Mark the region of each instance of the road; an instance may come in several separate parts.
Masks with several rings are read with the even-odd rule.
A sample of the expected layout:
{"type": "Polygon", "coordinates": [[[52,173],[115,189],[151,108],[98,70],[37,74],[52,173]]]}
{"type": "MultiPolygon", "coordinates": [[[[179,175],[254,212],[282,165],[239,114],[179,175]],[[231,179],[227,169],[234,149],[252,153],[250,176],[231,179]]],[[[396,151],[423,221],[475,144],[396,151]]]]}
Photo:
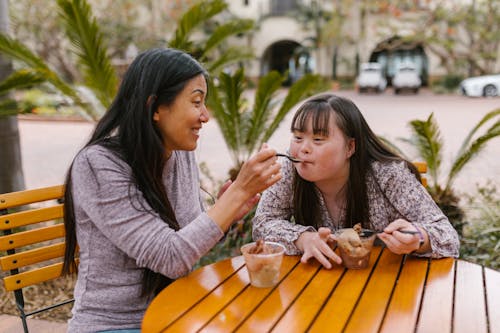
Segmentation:
{"type": "MultiPolygon", "coordinates": [[[[404,146],[397,138],[408,138],[410,132],[407,124],[411,119],[425,119],[433,112],[440,127],[444,143],[443,163],[446,171],[448,165],[459,148],[464,138],[472,128],[487,112],[500,107],[500,98],[471,98],[455,95],[435,95],[428,91],[424,90],[417,95],[394,95],[390,90],[380,95],[371,94],[360,95],[353,91],[340,91],[336,94],[352,99],[358,106],[375,133],[404,146]]],[[[77,151],[84,143],[92,131],[93,124],[81,122],[65,122],[20,120],[19,125],[26,187],[31,188],[62,183],[67,169],[77,151]]],[[[212,120],[203,127],[196,154],[199,162],[205,162],[214,178],[221,181],[226,178],[232,163],[226,146],[215,121],[212,120]]],[[[456,181],[457,188],[466,192],[474,191],[476,183],[483,184],[490,178],[499,188],[500,154],[499,138],[489,142],[487,149],[475,160],[470,163],[456,181]]],[[[281,151],[286,151],[290,137],[289,126],[293,112],[291,112],[269,141],[270,145],[281,151]]]]}

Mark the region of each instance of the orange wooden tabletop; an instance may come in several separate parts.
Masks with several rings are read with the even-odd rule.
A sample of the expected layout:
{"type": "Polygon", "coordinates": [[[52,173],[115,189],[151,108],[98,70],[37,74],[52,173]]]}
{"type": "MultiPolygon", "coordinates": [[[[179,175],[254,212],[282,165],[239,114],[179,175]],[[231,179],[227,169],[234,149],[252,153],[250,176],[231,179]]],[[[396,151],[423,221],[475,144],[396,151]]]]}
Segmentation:
{"type": "Polygon", "coordinates": [[[330,270],[324,269],[316,262],[301,264],[298,256],[285,256],[282,264],[279,284],[273,288],[257,288],[250,285],[247,271],[242,257],[236,257],[203,267],[176,281],[162,291],[152,302],[146,312],[142,325],[142,332],[229,332],[233,331],[248,332],[412,332],[481,332],[500,333],[500,272],[460,260],[446,259],[432,260],[396,255],[385,249],[375,247],[366,270],[349,270],[336,265],[330,270]]]}

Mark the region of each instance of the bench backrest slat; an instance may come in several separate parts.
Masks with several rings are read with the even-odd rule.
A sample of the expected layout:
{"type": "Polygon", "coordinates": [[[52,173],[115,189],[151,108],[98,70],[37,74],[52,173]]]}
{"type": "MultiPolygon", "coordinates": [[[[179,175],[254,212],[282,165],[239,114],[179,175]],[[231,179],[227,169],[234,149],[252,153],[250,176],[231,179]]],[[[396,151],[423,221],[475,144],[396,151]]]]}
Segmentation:
{"type": "Polygon", "coordinates": [[[43,262],[52,259],[58,258],[64,256],[65,243],[58,243],[50,245],[9,255],[4,256],[0,258],[0,266],[4,271],[11,270],[43,262]]]}
{"type": "Polygon", "coordinates": [[[427,171],[428,167],[426,162],[412,162],[419,172],[420,174],[421,172],[421,182],[424,187],[428,186],[427,185],[427,178],[425,177],[425,173],[427,173],[427,171]]]}
{"type": "Polygon", "coordinates": [[[426,173],[427,171],[427,163],[425,162],[413,162],[413,163],[417,169],[420,173],[426,173]]]}
{"type": "Polygon", "coordinates": [[[0,194],[0,210],[19,206],[48,200],[57,199],[63,197],[64,193],[64,186],[62,185],[55,186],[37,189],[0,194]]]}
{"type": "MultiPolygon", "coordinates": [[[[60,263],[56,263],[51,265],[25,272],[10,276],[4,277],[4,283],[6,291],[12,291],[16,290],[32,285],[47,281],[58,278],[61,274],[62,268],[62,262],[60,263]]],[[[78,263],[78,259],[76,259],[77,265],[78,263]]]]}
{"type": "Polygon", "coordinates": [[[9,214],[4,215],[0,215],[0,230],[6,230],[28,225],[36,223],[54,220],[61,218],[64,216],[63,204],[57,204],[50,207],[37,208],[25,211],[17,212],[9,214]]]}
{"type": "Polygon", "coordinates": [[[3,236],[0,237],[0,251],[4,251],[13,249],[46,241],[64,237],[65,233],[64,225],[62,222],[57,224],[37,229],[25,231],[3,236]]]}

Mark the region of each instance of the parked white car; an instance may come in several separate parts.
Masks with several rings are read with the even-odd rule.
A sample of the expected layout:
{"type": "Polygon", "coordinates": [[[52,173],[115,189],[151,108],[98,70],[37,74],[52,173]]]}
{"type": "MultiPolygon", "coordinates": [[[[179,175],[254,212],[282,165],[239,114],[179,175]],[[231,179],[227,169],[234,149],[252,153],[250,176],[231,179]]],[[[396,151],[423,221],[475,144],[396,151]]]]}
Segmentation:
{"type": "Polygon", "coordinates": [[[359,94],[369,90],[374,90],[377,92],[383,92],[387,85],[387,82],[384,75],[382,70],[382,66],[378,63],[372,63],[365,63],[361,64],[360,72],[356,80],[356,83],[359,94]]]}
{"type": "Polygon", "coordinates": [[[495,75],[489,75],[473,77],[468,78],[464,80],[460,83],[460,89],[462,94],[468,96],[480,97],[483,96],[488,97],[499,96],[500,90],[500,74],[495,75]]]}
{"type": "Polygon", "coordinates": [[[394,76],[392,80],[392,84],[394,89],[395,94],[399,94],[403,90],[407,90],[412,91],[417,94],[421,85],[421,80],[418,72],[415,66],[410,64],[406,64],[399,67],[394,76]]]}

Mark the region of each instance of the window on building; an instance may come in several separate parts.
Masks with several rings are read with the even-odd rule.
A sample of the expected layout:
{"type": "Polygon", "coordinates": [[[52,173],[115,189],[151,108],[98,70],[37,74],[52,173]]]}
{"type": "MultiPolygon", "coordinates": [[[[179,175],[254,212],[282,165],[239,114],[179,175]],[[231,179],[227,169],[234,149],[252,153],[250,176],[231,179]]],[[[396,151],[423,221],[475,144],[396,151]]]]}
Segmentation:
{"type": "Polygon", "coordinates": [[[274,15],[283,15],[291,11],[298,9],[298,0],[271,0],[271,14],[274,15]]]}

